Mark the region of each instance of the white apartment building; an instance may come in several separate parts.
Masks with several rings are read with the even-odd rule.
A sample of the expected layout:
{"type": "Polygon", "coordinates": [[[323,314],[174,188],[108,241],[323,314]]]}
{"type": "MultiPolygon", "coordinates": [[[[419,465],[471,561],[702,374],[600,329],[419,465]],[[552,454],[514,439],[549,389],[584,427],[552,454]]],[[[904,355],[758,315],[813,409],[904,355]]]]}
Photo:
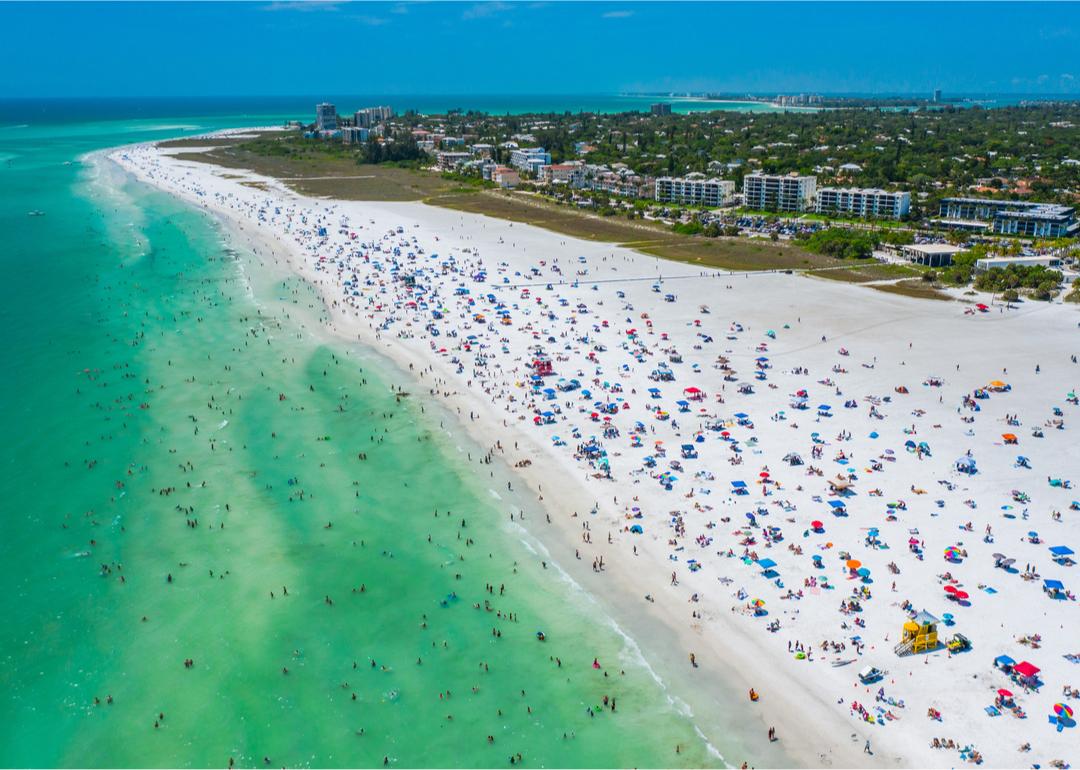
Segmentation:
{"type": "Polygon", "coordinates": [[[616,171],[605,166],[589,165],[584,166],[584,177],[580,186],[584,189],[627,197],[639,198],[651,196],[654,191],[654,182],[651,177],[641,176],[622,164],[615,164],[620,167],[616,171]]]}
{"type": "Polygon", "coordinates": [[[551,164],[551,155],[543,147],[536,147],[532,148],[523,148],[515,149],[511,152],[510,161],[510,165],[520,170],[528,171],[536,175],[539,171],[540,167],[551,164]]]}
{"type": "Polygon", "coordinates": [[[811,209],[816,191],[817,180],[815,176],[781,175],[771,175],[755,172],[744,177],[743,182],[744,205],[749,209],[789,212],[804,212],[811,209]]]}
{"type": "Polygon", "coordinates": [[[497,166],[490,172],[490,180],[501,187],[508,188],[516,187],[520,182],[520,176],[517,170],[503,166],[497,166]]]}
{"type": "Polygon", "coordinates": [[[347,145],[354,144],[361,144],[368,141],[370,134],[370,130],[366,128],[353,126],[346,126],[341,129],[343,143],[347,145]]]}
{"type": "Polygon", "coordinates": [[[568,184],[574,187],[580,187],[584,184],[585,172],[582,163],[555,164],[548,165],[541,167],[541,175],[544,180],[553,183],[557,183],[568,184]]]}
{"type": "Polygon", "coordinates": [[[321,131],[334,131],[338,129],[338,125],[337,114],[335,105],[328,103],[321,103],[316,106],[316,130],[321,131]]]}
{"type": "Polygon", "coordinates": [[[439,170],[449,171],[465,163],[472,157],[470,153],[457,151],[438,151],[435,153],[436,159],[436,165],[439,170]]]}
{"type": "Polygon", "coordinates": [[[715,207],[721,206],[731,200],[735,192],[735,181],[713,178],[707,178],[702,174],[690,174],[684,177],[662,177],[655,180],[655,199],[659,202],[668,202],[715,207]]]}
{"type": "Polygon", "coordinates": [[[900,219],[910,212],[910,192],[891,192],[875,188],[835,188],[827,187],[818,190],[815,211],[822,214],[837,213],[865,217],[900,219]]]}
{"type": "Polygon", "coordinates": [[[354,113],[354,122],[356,126],[370,128],[374,126],[387,121],[394,117],[394,112],[392,108],[388,106],[378,106],[359,110],[354,113]]]}

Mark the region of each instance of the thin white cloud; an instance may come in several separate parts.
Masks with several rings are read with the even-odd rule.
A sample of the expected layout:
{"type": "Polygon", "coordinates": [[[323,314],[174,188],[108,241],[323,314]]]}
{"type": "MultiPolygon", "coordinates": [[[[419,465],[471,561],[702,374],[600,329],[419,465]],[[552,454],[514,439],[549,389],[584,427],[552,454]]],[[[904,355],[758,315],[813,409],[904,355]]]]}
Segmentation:
{"type": "Polygon", "coordinates": [[[275,0],[275,1],[261,7],[261,10],[268,11],[296,11],[301,12],[324,11],[337,11],[343,3],[338,0],[275,0]]]}
{"type": "Polygon", "coordinates": [[[602,18],[609,19],[618,19],[627,18],[633,16],[635,12],[628,10],[618,10],[614,11],[609,11],[602,14],[602,18]]]}
{"type": "Polygon", "coordinates": [[[462,14],[462,18],[466,20],[470,20],[489,17],[513,9],[512,4],[496,1],[494,2],[483,2],[474,4],[465,10],[462,14]]]}

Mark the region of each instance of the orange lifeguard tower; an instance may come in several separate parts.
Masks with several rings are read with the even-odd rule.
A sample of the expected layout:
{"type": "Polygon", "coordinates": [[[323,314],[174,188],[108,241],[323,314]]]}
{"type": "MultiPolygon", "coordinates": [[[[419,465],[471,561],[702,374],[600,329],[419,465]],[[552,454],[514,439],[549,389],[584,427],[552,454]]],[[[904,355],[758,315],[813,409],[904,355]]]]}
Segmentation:
{"type": "Polygon", "coordinates": [[[936,650],[939,645],[937,626],[940,620],[926,611],[922,611],[904,624],[900,643],[894,649],[899,656],[936,650]]]}

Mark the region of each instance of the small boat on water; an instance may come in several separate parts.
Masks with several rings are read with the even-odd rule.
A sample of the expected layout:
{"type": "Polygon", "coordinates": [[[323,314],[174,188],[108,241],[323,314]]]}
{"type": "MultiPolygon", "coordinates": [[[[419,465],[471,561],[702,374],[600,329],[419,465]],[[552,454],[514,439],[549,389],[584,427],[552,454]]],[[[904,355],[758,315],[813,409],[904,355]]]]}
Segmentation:
{"type": "Polygon", "coordinates": [[[40,210],[34,210],[29,212],[28,211],[28,216],[44,216],[45,212],[44,212],[40,210]]]}

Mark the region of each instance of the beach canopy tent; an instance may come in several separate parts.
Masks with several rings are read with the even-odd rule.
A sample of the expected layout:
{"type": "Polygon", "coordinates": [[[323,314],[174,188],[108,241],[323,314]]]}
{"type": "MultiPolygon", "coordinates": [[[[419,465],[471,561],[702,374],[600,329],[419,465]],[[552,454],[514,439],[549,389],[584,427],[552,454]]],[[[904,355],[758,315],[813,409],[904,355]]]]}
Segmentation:
{"type": "Polygon", "coordinates": [[[762,568],[764,570],[770,570],[777,566],[776,562],[770,559],[766,558],[767,559],[762,559],[757,562],[758,567],[762,568]]]}
{"type": "Polygon", "coordinates": [[[955,463],[955,468],[960,472],[971,474],[975,474],[977,470],[975,458],[966,455],[957,459],[955,463]]]}
{"type": "Polygon", "coordinates": [[[1029,662],[1023,661],[1013,666],[1013,672],[1022,678],[1032,680],[1036,679],[1040,669],[1029,662]]]}
{"type": "Polygon", "coordinates": [[[1074,555],[1074,551],[1070,548],[1066,546],[1056,546],[1048,548],[1055,557],[1061,557],[1074,555]]]}
{"type": "Polygon", "coordinates": [[[1013,668],[1016,664],[1016,661],[1008,655],[999,655],[994,660],[994,666],[1007,672],[1013,668]]]}
{"type": "Polygon", "coordinates": [[[828,501],[833,513],[836,515],[841,515],[846,514],[846,507],[843,501],[833,500],[828,501]]]}
{"type": "Polygon", "coordinates": [[[830,480],[828,482],[831,491],[835,493],[845,495],[853,493],[851,481],[838,476],[836,479],[830,480]]]}

